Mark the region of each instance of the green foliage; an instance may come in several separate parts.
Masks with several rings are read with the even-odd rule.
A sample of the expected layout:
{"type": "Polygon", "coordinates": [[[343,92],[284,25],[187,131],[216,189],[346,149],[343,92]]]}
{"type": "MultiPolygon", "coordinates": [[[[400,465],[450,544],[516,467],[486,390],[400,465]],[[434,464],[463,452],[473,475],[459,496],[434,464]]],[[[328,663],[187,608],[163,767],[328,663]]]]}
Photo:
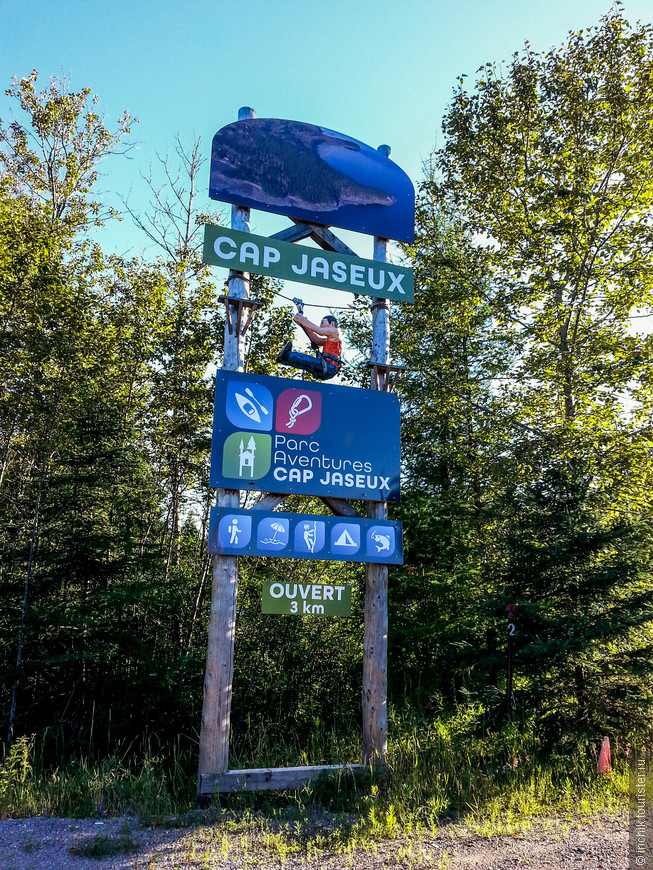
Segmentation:
{"type": "Polygon", "coordinates": [[[29,76],[19,80],[15,78],[6,94],[15,99],[23,113],[29,118],[30,129],[14,120],[7,128],[0,127],[0,176],[9,181],[13,196],[26,195],[31,202],[36,202],[52,228],[70,235],[88,227],[90,223],[101,223],[103,216],[102,203],[88,197],[97,178],[97,165],[107,155],[124,149],[120,141],[130,133],[133,120],[127,111],[119,119],[117,132],[108,130],[95,108],[98,104],[97,96],[91,97],[91,88],[84,88],[79,93],[70,92],[68,79],[52,79],[48,88],[40,93],[36,90],[38,74],[34,69],[29,76]]]}
{"type": "Polygon", "coordinates": [[[69,848],[73,855],[92,858],[100,860],[110,856],[125,854],[132,854],[138,850],[140,844],[134,838],[126,823],[117,836],[99,834],[78,843],[69,848]]]}
{"type": "Polygon", "coordinates": [[[650,83],[653,75],[652,30],[643,24],[631,29],[617,6],[595,28],[571,34],[565,48],[539,56],[528,46],[515,56],[504,75],[494,63],[483,67],[471,93],[461,84],[442,125],[448,141],[435,160],[442,177],[433,188],[446,209],[460,216],[468,232],[480,234],[485,260],[493,279],[487,296],[496,329],[512,337],[520,352],[504,391],[506,399],[525,408],[535,425],[593,427],[597,439],[603,435],[602,453],[608,463],[597,467],[596,484],[607,487],[613,482],[611,473],[625,450],[629,465],[640,463],[650,435],[640,430],[649,400],[641,386],[650,380],[651,336],[634,335],[628,327],[633,309],[651,304],[653,232],[648,219],[652,200],[653,133],[648,122],[653,105],[650,83]]]}
{"type": "Polygon", "coordinates": [[[416,242],[405,251],[415,267],[417,303],[393,312],[395,360],[409,368],[399,388],[406,487],[394,516],[404,520],[406,568],[394,570],[389,656],[403,666],[390,684],[393,693],[416,693],[432,707],[475,699],[496,709],[505,689],[505,607],[511,601],[518,605],[515,656],[517,702],[535,715],[540,735],[551,743],[584,741],[603,731],[629,736],[650,733],[652,578],[650,562],[650,335],[637,333],[630,317],[650,305],[650,164],[653,142],[646,118],[653,58],[650,27],[630,28],[617,7],[595,29],[570,36],[567,46],[540,56],[527,47],[505,71],[487,64],[470,90],[462,82],[444,120],[446,144],[435,156],[419,195],[416,242]]]}
{"type": "Polygon", "coordinates": [[[0,815],[5,816],[11,807],[23,806],[26,802],[27,795],[29,788],[28,783],[32,774],[31,756],[33,749],[33,739],[21,735],[13,744],[0,770],[0,815]]]}
{"type": "MultiPolygon", "coordinates": [[[[611,807],[624,783],[620,773],[611,786],[591,775],[597,733],[632,741],[649,739],[653,727],[651,523],[651,336],[632,326],[651,304],[652,44],[649,26],[629,27],[617,5],[596,28],[571,36],[563,49],[538,56],[527,46],[503,72],[488,64],[470,89],[461,84],[445,119],[446,141],[420,188],[416,242],[404,251],[416,274],[416,303],[392,308],[393,361],[408,367],[397,391],[402,405],[402,502],[390,512],[404,523],[405,565],[390,569],[389,688],[394,707],[412,711],[394,722],[390,743],[391,782],[321,784],[292,800],[360,815],[354,826],[337,828],[343,849],[352,837],[385,836],[457,813],[494,826],[545,806],[567,809],[581,796],[611,807]],[[517,717],[507,724],[496,714],[505,695],[505,610],[511,600],[518,607],[514,659],[517,717]]],[[[38,94],[35,73],[10,88],[27,121],[0,127],[0,494],[0,708],[11,746],[0,774],[0,812],[175,814],[189,809],[194,783],[211,587],[207,549],[213,374],[222,354],[225,311],[199,249],[203,216],[194,207],[202,162],[200,142],[163,160],[164,189],[151,177],[152,208],[134,221],[160,254],[129,260],[104,254],[87,233],[108,212],[93,192],[99,161],[119,150],[132,122],[127,114],[112,133],[90,104],[90,90],[71,93],[63,81],[38,94]],[[27,739],[13,734],[38,734],[36,757],[27,739]]],[[[353,761],[359,755],[364,575],[361,565],[243,558],[240,563],[232,712],[232,765],[257,766],[353,761]],[[259,612],[262,581],[315,576],[354,584],[351,620],[271,617],[259,612]]],[[[274,306],[277,283],[252,275],[251,297],[264,303],[247,332],[247,371],[281,375],[273,358],[293,330],[291,308],[274,306]]],[[[371,324],[360,299],[353,314],[342,318],[351,345],[367,359],[371,324]]],[[[271,839],[270,851],[318,848],[307,828],[296,841],[271,839]]],[[[320,513],[322,503],[293,497],[286,509],[320,513]]],[[[352,383],[365,384],[369,373],[353,359],[345,374],[352,383]]],[[[267,796],[233,797],[234,810],[263,806],[267,796]]]]}
{"type": "MultiPolygon", "coordinates": [[[[347,851],[356,845],[421,830],[433,830],[446,821],[460,819],[487,835],[520,832],[545,816],[557,815],[569,819],[619,811],[627,797],[627,769],[620,754],[615,753],[615,772],[612,777],[596,775],[596,758],[581,751],[546,753],[531,723],[506,723],[503,728],[490,733],[479,710],[471,708],[452,716],[425,718],[411,710],[390,711],[389,778],[370,770],[359,781],[346,774],[318,781],[299,791],[233,794],[225,797],[209,814],[193,812],[196,757],[194,745],[170,747],[168,757],[151,755],[146,747],[140,746],[141,761],[128,762],[117,754],[96,762],[84,758],[53,769],[44,768],[34,756],[31,742],[15,741],[13,758],[22,759],[0,769],[2,788],[1,817],[47,814],[73,817],[138,815],[143,825],[184,827],[218,819],[225,825],[231,820],[245,830],[256,828],[262,835],[276,830],[282,837],[276,846],[319,852],[326,848],[347,851]]],[[[289,753],[273,738],[264,737],[262,749],[271,766],[306,764],[301,752],[289,753]]],[[[315,738],[321,756],[327,756],[330,734],[318,725],[315,738]]],[[[359,738],[356,730],[347,735],[350,753],[359,738]]]]}

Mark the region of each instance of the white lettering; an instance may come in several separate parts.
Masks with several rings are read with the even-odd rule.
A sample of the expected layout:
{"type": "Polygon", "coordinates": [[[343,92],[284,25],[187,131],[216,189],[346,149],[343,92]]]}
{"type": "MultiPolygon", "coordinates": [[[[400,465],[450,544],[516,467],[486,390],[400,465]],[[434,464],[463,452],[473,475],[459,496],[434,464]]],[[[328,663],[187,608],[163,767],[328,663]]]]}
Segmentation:
{"type": "Polygon", "coordinates": [[[365,287],[364,276],[364,267],[360,265],[353,265],[353,263],[350,267],[350,283],[354,286],[358,286],[365,287]]]}
{"type": "Polygon", "coordinates": [[[224,259],[231,259],[235,256],[237,245],[233,240],[227,237],[220,237],[214,241],[214,250],[218,256],[224,259]],[[222,250],[223,243],[227,243],[231,248],[231,253],[227,253],[222,250]]]}
{"type": "Polygon", "coordinates": [[[337,586],[336,585],[335,590],[337,593],[337,600],[340,601],[341,599],[341,595],[345,588],[344,586],[337,586]]]}
{"type": "Polygon", "coordinates": [[[361,488],[365,487],[365,476],[362,474],[357,474],[356,477],[356,487],[361,488]]]}
{"type": "Polygon", "coordinates": [[[332,278],[335,282],[340,283],[344,283],[347,279],[347,273],[345,264],[341,261],[335,261],[332,265],[332,278]]]}
{"type": "Polygon", "coordinates": [[[374,271],[372,268],[368,268],[368,283],[371,288],[376,290],[380,290],[383,288],[385,281],[385,274],[383,270],[379,268],[380,283],[374,283],[374,271]]]}
{"type": "Polygon", "coordinates": [[[273,473],[273,477],[278,481],[285,481],[287,477],[287,470],[281,467],[276,467],[273,473]]]}
{"type": "Polygon", "coordinates": [[[389,482],[389,477],[380,477],[379,488],[382,489],[390,489],[389,482]]]}
{"type": "Polygon", "coordinates": [[[298,268],[294,263],[291,267],[294,272],[299,275],[302,275],[306,273],[308,266],[308,258],[306,254],[301,254],[301,268],[298,268]]]}
{"type": "Polygon", "coordinates": [[[312,471],[308,469],[304,469],[303,472],[303,482],[306,483],[311,480],[313,479],[314,475],[312,471]]]}
{"type": "Polygon", "coordinates": [[[312,589],[312,600],[322,600],[322,586],[315,584],[313,584],[312,589]]]}
{"type": "Polygon", "coordinates": [[[288,482],[294,481],[301,482],[301,470],[294,468],[296,469],[291,469],[288,475],[288,482]]]}
{"type": "Polygon", "coordinates": [[[328,599],[329,601],[333,600],[333,587],[329,585],[325,585],[323,588],[323,600],[327,601],[328,599]]]}
{"type": "Polygon", "coordinates": [[[270,593],[271,597],[277,599],[283,596],[284,592],[283,584],[277,582],[270,585],[270,593]]]}
{"type": "Polygon", "coordinates": [[[280,253],[277,249],[267,246],[264,247],[263,262],[263,266],[268,267],[272,264],[280,261],[280,253]]]}
{"type": "Polygon", "coordinates": [[[303,608],[302,613],[305,614],[310,614],[311,612],[311,606],[308,602],[304,602],[303,604],[303,608]]]}
{"type": "Polygon", "coordinates": [[[252,242],[243,242],[240,249],[240,261],[244,263],[247,259],[251,259],[251,261],[254,266],[258,266],[259,262],[259,250],[257,245],[252,242]]]}
{"type": "Polygon", "coordinates": [[[311,584],[306,584],[304,587],[304,584],[299,584],[299,591],[302,599],[305,600],[307,599],[311,586],[311,584]]]}
{"type": "Polygon", "coordinates": [[[392,292],[396,288],[401,294],[405,294],[405,290],[402,288],[401,283],[405,274],[402,273],[397,276],[393,272],[389,271],[388,274],[392,282],[388,289],[388,292],[392,292]]]}
{"type": "Polygon", "coordinates": [[[312,260],[311,267],[311,277],[316,277],[320,273],[322,278],[328,281],[329,275],[329,268],[327,260],[322,257],[316,257],[312,260]]]}

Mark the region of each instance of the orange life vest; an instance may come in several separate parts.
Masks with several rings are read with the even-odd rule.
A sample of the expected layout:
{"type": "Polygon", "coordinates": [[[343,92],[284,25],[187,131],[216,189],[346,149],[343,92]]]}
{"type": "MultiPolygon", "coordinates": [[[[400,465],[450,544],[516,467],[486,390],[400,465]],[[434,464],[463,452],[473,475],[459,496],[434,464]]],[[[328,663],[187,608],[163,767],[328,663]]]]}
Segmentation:
{"type": "MultiPolygon", "coordinates": [[[[340,340],[336,341],[327,338],[321,349],[323,354],[330,354],[336,357],[340,358],[342,351],[342,343],[340,340]]],[[[338,369],[340,364],[333,360],[327,360],[333,363],[338,369]]]]}

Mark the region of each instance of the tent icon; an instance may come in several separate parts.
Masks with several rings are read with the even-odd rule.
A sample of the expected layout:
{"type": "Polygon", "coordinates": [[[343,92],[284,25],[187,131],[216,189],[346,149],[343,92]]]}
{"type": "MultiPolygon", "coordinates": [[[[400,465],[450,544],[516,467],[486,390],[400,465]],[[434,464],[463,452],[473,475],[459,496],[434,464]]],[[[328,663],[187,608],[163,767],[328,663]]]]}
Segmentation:
{"type": "Polygon", "coordinates": [[[334,525],[331,531],[331,545],[332,553],[348,557],[354,555],[359,549],[361,544],[360,525],[349,522],[347,523],[338,523],[334,525]]]}
{"type": "Polygon", "coordinates": [[[353,540],[347,529],[345,528],[342,533],[334,543],[334,546],[353,547],[358,547],[357,543],[353,540]]]}

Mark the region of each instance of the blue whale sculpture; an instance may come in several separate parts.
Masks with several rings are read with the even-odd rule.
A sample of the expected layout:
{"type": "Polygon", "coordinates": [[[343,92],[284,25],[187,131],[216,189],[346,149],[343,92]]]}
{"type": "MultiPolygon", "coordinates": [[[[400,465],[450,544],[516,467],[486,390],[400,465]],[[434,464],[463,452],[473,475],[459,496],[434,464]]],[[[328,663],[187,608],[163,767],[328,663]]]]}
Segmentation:
{"type": "Polygon", "coordinates": [[[238,120],[218,130],[213,139],[211,160],[209,196],[213,199],[284,215],[294,219],[327,225],[406,242],[414,241],[415,191],[409,177],[385,154],[349,136],[312,124],[272,118],[238,120]]]}

